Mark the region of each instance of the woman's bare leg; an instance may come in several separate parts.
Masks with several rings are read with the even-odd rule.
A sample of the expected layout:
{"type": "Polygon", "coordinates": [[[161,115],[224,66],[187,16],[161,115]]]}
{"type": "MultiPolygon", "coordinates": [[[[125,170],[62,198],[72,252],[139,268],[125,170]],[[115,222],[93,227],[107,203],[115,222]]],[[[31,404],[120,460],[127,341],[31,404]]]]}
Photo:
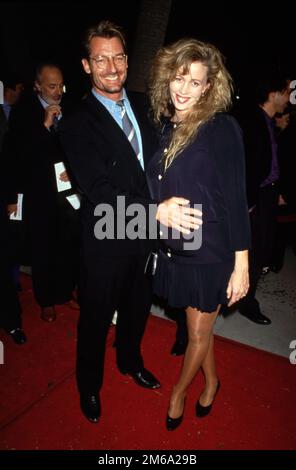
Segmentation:
{"type": "MultiPolygon", "coordinates": [[[[218,314],[219,308],[211,314],[203,312],[191,307],[186,308],[188,332],[188,344],[185,355],[182,369],[180,379],[173,389],[170,402],[168,413],[171,418],[177,418],[183,413],[184,401],[188,387],[205,360],[207,356],[212,334],[214,324],[218,314]]],[[[205,367],[208,371],[207,364],[211,362],[212,358],[211,353],[206,361],[205,367]]]]}
{"type": "Polygon", "coordinates": [[[212,332],[211,335],[208,349],[207,354],[201,366],[205,377],[205,383],[206,381],[205,387],[201,395],[199,400],[202,406],[207,406],[211,404],[214,398],[217,389],[218,379],[216,372],[215,360],[214,355],[214,337],[212,332]]]}

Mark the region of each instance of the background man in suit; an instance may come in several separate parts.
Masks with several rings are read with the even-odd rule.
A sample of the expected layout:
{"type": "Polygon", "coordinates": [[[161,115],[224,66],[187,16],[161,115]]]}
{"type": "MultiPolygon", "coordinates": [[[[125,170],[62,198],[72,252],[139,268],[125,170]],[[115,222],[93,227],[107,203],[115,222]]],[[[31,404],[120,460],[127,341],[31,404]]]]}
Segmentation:
{"type": "Polygon", "coordinates": [[[0,151],[1,153],[3,139],[8,129],[8,125],[9,117],[12,107],[16,104],[20,97],[24,87],[22,82],[19,78],[15,77],[15,78],[11,77],[4,80],[4,84],[3,103],[0,102],[0,151]]]}
{"type": "MultiPolygon", "coordinates": [[[[152,389],[158,388],[161,384],[144,366],[140,346],[151,305],[152,292],[150,283],[144,274],[145,262],[153,244],[149,240],[137,238],[133,240],[115,235],[113,239],[96,239],[94,235],[94,209],[100,203],[106,203],[113,208],[116,217],[123,221],[125,229],[128,220],[123,213],[117,212],[118,196],[124,197],[126,207],[132,203],[140,203],[148,211],[150,200],[144,170],[147,160],[154,152],[154,138],[147,119],[139,115],[123,87],[127,74],[127,60],[125,39],[120,29],[110,21],[104,21],[95,27],[87,30],[84,57],[82,61],[85,72],[91,76],[92,92],[83,101],[79,109],[62,125],[61,136],[71,169],[83,194],[81,211],[82,225],[82,252],[80,304],[81,309],[78,330],[77,377],[81,408],[85,416],[92,422],[98,422],[101,412],[100,400],[98,394],[102,386],[106,337],[114,311],[118,311],[116,334],[117,365],[121,373],[130,375],[138,385],[152,389]],[[130,131],[126,135],[127,125],[130,131]]],[[[174,201],[166,201],[158,208],[158,217],[169,213],[170,221],[174,210],[189,217],[189,222],[179,221],[191,228],[193,209],[184,209],[174,201]]]]}
{"type": "Polygon", "coordinates": [[[283,112],[289,100],[289,89],[287,80],[280,77],[272,77],[268,79],[262,79],[257,88],[257,107],[246,119],[241,121],[243,131],[246,154],[246,171],[248,202],[251,222],[252,238],[252,248],[250,252],[250,288],[246,296],[239,302],[238,306],[240,313],[255,323],[266,325],[272,323],[270,319],[261,313],[259,302],[255,297],[258,282],[264,266],[270,266],[271,260],[276,213],[279,196],[278,182],[279,178],[279,168],[276,137],[274,130],[274,114],[283,112]]]}
{"type": "MultiPolygon", "coordinates": [[[[24,87],[22,80],[18,77],[11,75],[4,77],[4,91],[3,102],[0,106],[0,163],[3,174],[5,178],[4,184],[9,191],[9,175],[5,171],[6,162],[2,156],[1,152],[4,139],[9,127],[9,121],[10,113],[21,97],[24,87]]],[[[6,223],[6,230],[8,230],[8,234],[7,238],[9,241],[12,252],[15,255],[10,257],[10,270],[12,270],[12,278],[17,286],[18,290],[20,288],[19,277],[19,251],[22,244],[23,232],[23,224],[19,220],[16,224],[15,222],[6,223]]]]}
{"type": "MultiPolygon", "coordinates": [[[[75,210],[66,198],[73,190],[58,192],[54,165],[64,161],[64,154],[58,139],[57,130],[58,122],[64,112],[62,101],[64,83],[62,73],[58,66],[48,63],[43,63],[37,69],[34,94],[26,97],[20,101],[11,114],[10,119],[10,128],[4,144],[4,156],[10,168],[10,175],[14,189],[8,205],[9,214],[15,212],[17,193],[24,193],[23,217],[28,228],[29,238],[29,256],[31,260],[33,286],[35,297],[41,308],[41,318],[45,321],[50,322],[56,319],[55,305],[66,303],[73,308],[78,306],[72,299],[72,292],[76,284],[78,251],[76,230],[77,215],[75,210]]],[[[68,175],[64,170],[59,176],[61,180],[68,181],[68,175]]]]}
{"type": "MultiPolygon", "coordinates": [[[[0,327],[6,330],[10,335],[16,344],[22,344],[26,342],[26,335],[22,329],[21,308],[18,298],[16,285],[13,273],[14,265],[14,257],[15,247],[12,240],[7,211],[7,200],[9,192],[9,179],[7,173],[1,182],[0,195],[0,292],[1,304],[0,327]]],[[[23,82],[18,78],[13,76],[4,78],[4,86],[3,103],[0,104],[0,154],[4,137],[8,130],[10,113],[12,108],[18,101],[23,90],[23,82]]],[[[1,154],[1,167],[4,174],[4,169],[5,165],[1,154]]]]}
{"type": "Polygon", "coordinates": [[[12,264],[13,266],[13,255],[14,248],[11,244],[11,239],[9,231],[9,223],[7,211],[7,190],[2,182],[0,186],[0,262],[0,296],[1,300],[0,315],[0,328],[3,328],[12,338],[16,344],[22,344],[26,342],[26,337],[24,331],[22,330],[21,309],[17,293],[17,289],[13,277],[12,264]]]}
{"type": "Polygon", "coordinates": [[[296,118],[295,114],[296,110],[295,106],[288,106],[283,113],[275,115],[276,128],[278,136],[278,151],[280,171],[280,178],[279,183],[281,196],[279,202],[275,234],[275,241],[272,256],[271,270],[277,274],[284,266],[286,246],[289,243],[296,255],[296,190],[295,185],[296,163],[295,152],[296,148],[295,144],[296,118]]]}

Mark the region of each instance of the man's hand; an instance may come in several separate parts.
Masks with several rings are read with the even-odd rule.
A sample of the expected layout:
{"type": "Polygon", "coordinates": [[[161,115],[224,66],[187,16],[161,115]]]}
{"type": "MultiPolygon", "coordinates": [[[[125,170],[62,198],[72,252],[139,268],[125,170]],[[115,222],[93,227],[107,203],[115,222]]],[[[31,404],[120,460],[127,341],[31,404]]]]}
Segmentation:
{"type": "Polygon", "coordinates": [[[58,105],[49,105],[45,110],[44,126],[48,129],[52,126],[54,121],[54,117],[61,115],[61,107],[58,105]]]}
{"type": "Polygon", "coordinates": [[[13,214],[14,215],[16,215],[17,211],[17,204],[9,204],[7,207],[7,212],[9,216],[13,214]]]}
{"type": "Polygon", "coordinates": [[[59,179],[64,182],[70,181],[69,180],[69,178],[66,170],[64,171],[59,175],[59,179]]]}
{"type": "Polygon", "coordinates": [[[180,197],[173,197],[166,200],[159,204],[156,216],[156,219],[161,223],[166,226],[177,230],[185,234],[189,234],[191,229],[198,229],[202,222],[203,221],[198,217],[202,217],[202,212],[196,209],[188,207],[190,201],[180,197]]]}

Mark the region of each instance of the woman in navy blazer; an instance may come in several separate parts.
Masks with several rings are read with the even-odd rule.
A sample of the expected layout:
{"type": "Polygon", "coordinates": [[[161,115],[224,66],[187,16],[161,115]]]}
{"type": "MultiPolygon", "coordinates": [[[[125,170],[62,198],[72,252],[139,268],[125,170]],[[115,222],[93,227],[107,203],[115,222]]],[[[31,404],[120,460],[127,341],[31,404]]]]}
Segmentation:
{"type": "Polygon", "coordinates": [[[154,118],[161,126],[161,140],[159,149],[150,163],[147,172],[151,195],[155,200],[164,201],[174,196],[187,199],[191,207],[202,208],[203,224],[200,228],[176,238],[176,232],[161,230],[161,245],[154,281],[155,294],[167,299],[169,305],[186,309],[189,341],[180,378],[172,392],[166,422],[167,430],[175,430],[182,422],[187,388],[201,367],[205,377],[205,387],[196,405],[196,416],[203,417],[209,413],[220,383],[216,373],[213,344],[213,327],[222,302],[231,305],[247,294],[249,285],[248,270],[248,250],[250,243],[249,222],[245,188],[244,152],[240,128],[234,119],[225,113],[231,102],[231,79],[224,65],[221,54],[214,46],[192,39],[183,39],[168,47],[162,48],[156,56],[152,65],[150,80],[150,96],[154,118]]]}

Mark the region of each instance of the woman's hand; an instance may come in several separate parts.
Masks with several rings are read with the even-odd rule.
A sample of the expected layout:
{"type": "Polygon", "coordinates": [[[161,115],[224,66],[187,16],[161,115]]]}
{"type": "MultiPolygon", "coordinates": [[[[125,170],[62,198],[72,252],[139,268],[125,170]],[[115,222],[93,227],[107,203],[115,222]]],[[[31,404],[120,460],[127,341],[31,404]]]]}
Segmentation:
{"type": "Polygon", "coordinates": [[[235,266],[230,278],[227,289],[227,298],[229,299],[228,306],[231,306],[242,298],[246,296],[249,288],[249,280],[248,257],[248,251],[244,250],[235,253],[235,266]]]}
{"type": "Polygon", "coordinates": [[[190,201],[186,199],[179,197],[172,197],[172,198],[165,200],[161,203],[158,206],[156,217],[157,220],[165,226],[175,229],[185,234],[189,234],[191,229],[198,229],[202,222],[201,218],[202,212],[197,209],[191,208],[188,205],[190,201]]]}

